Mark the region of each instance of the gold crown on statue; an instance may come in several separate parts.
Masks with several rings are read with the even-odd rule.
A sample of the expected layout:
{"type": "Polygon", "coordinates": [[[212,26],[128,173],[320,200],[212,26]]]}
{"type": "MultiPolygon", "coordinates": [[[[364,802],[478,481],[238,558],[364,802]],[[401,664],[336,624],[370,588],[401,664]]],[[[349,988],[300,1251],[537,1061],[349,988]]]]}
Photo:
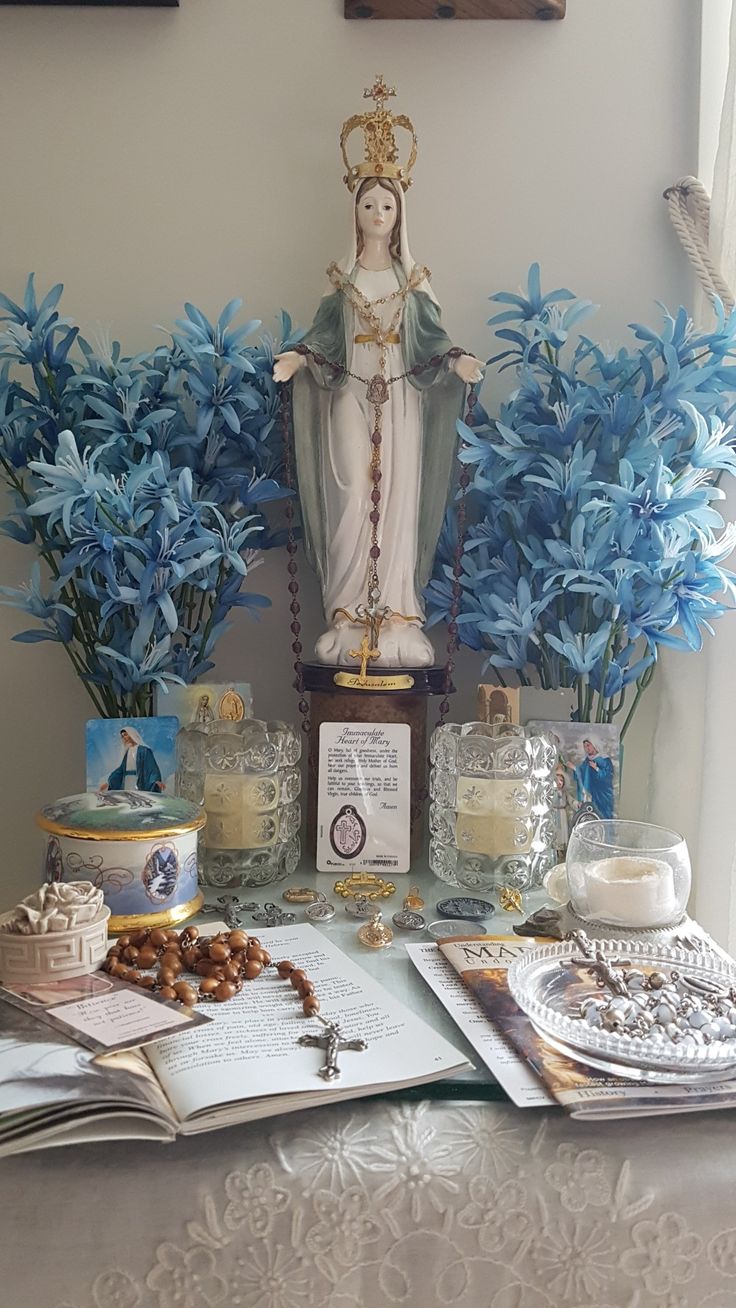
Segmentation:
{"type": "Polygon", "coordinates": [[[351,116],[343,125],[340,140],[342,156],[347,170],[344,181],[352,193],[360,181],[366,178],[388,178],[398,181],[405,192],[411,184],[411,173],[417,157],[417,139],[412,122],[407,115],[393,115],[385,106],[388,99],[396,95],[396,89],[387,86],[382,75],[377,73],[373,86],[363,90],[364,99],[374,99],[376,107],[371,111],[351,116]],[[362,129],[365,140],[365,160],[358,164],[350,164],[346,149],[348,139],[356,129],[362,129]],[[404,166],[398,163],[398,150],[394,134],[396,126],[405,130],[411,135],[411,146],[408,158],[404,166]]]}

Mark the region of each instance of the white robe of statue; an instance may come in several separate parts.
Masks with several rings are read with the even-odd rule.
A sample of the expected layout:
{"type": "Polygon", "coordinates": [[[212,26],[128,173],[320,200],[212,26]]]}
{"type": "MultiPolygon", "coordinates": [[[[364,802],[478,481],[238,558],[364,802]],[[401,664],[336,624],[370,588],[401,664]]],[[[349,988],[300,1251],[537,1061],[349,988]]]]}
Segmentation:
{"type": "MultiPolygon", "coordinates": [[[[324,453],[321,497],[325,512],[327,545],[323,582],[323,604],[329,627],[316,643],[316,657],[322,664],[351,666],[365,628],[336,611],[344,608],[350,615],[367,602],[372,484],[368,473],[375,408],[366,397],[366,381],[381,371],[379,343],[355,342],[355,336],[370,334],[371,328],[357,310],[346,315],[346,358],[349,371],[357,375],[335,390],[323,390],[320,399],[320,437],[324,453]]],[[[378,562],[380,605],[398,616],[383,623],[380,633],[381,667],[424,667],[434,663],[434,648],[422,629],[425,608],[416,588],[418,520],[422,472],[422,406],[424,393],[404,379],[390,383],[388,400],[382,407],[381,494],[378,542],[381,552],[378,562]]],[[[338,269],[353,281],[385,328],[395,323],[397,298],[375,304],[401,289],[394,265],[397,261],[408,281],[415,269],[408,239],[405,204],[383,183],[370,178],[351,201],[352,245],[338,269]],[[399,241],[392,249],[392,234],[398,222],[399,241]]],[[[274,380],[285,383],[307,363],[303,355],[291,350],[276,357],[274,380]]],[[[482,371],[477,359],[463,354],[453,361],[454,370],[466,384],[480,380],[482,371]]],[[[386,344],[385,379],[403,375],[406,365],[400,344],[386,344]]],[[[436,303],[428,280],[417,286],[436,303]]],[[[401,320],[395,329],[401,337],[401,320]]]]}
{"type": "MultiPolygon", "coordinates": [[[[380,645],[385,662],[417,666],[433,661],[432,646],[419,628],[424,619],[424,606],[415,588],[417,521],[421,467],[421,393],[404,379],[389,386],[389,398],[382,411],[381,482],[382,495],[378,533],[381,603],[415,623],[395,621],[383,627],[380,645]]],[[[372,484],[365,473],[375,410],[366,397],[366,385],[350,377],[344,387],[326,396],[324,434],[327,467],[332,475],[325,478],[325,501],[328,531],[328,566],[324,600],[325,613],[333,614],[340,608],[352,613],[366,598],[372,484]]],[[[339,617],[317,643],[317,658],[325,662],[348,662],[348,647],[355,648],[356,628],[339,617]]],[[[393,268],[373,271],[358,265],[353,282],[369,302],[388,297],[400,288],[393,268]]],[[[347,352],[350,371],[366,379],[379,371],[379,346],[375,343],[357,343],[350,339],[347,352]]],[[[398,376],[405,368],[400,344],[387,346],[386,376],[398,376]]],[[[396,300],[372,307],[385,328],[394,319],[396,300]]],[[[368,334],[371,326],[356,314],[355,334],[368,334]]]]}

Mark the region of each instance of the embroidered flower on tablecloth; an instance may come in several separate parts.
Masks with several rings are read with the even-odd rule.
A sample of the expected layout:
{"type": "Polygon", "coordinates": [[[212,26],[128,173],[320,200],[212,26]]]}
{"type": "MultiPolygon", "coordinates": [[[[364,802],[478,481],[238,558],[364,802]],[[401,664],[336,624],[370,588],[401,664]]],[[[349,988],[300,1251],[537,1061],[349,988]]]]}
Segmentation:
{"type": "Polygon", "coordinates": [[[546,1288],[564,1299],[571,1300],[575,1297],[592,1300],[599,1295],[606,1282],[611,1279],[614,1260],[614,1249],[606,1229],[597,1222],[589,1225],[577,1221],[560,1222],[546,1228],[542,1236],[531,1247],[531,1259],[538,1276],[543,1279],[546,1288]]]}
{"type": "Polygon", "coordinates": [[[605,1160],[599,1152],[594,1150],[577,1150],[573,1145],[564,1143],[557,1147],[557,1161],[550,1164],[545,1171],[545,1177],[552,1188],[559,1192],[561,1205],[569,1211],[575,1213],[581,1212],[588,1206],[606,1207],[611,1201],[612,1195],[611,1182],[605,1174],[605,1160]]]}
{"type": "Polygon", "coordinates": [[[732,1228],[720,1232],[713,1237],[708,1246],[708,1256],[713,1268],[725,1277],[736,1277],[736,1229],[732,1228]]]}
{"type": "Polygon", "coordinates": [[[477,1109],[452,1109],[449,1122],[443,1129],[443,1138],[450,1144],[452,1157],[458,1160],[461,1170],[472,1169],[500,1180],[512,1175],[518,1175],[525,1155],[524,1137],[520,1131],[506,1125],[504,1117],[477,1109]]]}
{"type": "Polygon", "coordinates": [[[234,1232],[247,1222],[253,1236],[262,1237],[270,1233],[276,1216],[289,1206],[290,1199],[287,1191],[276,1187],[272,1168],[266,1163],[253,1165],[246,1173],[236,1172],[229,1174],[225,1181],[225,1191],[230,1201],[225,1209],[224,1224],[234,1232]]]}
{"type": "Polygon", "coordinates": [[[413,1223],[420,1222],[423,1198],[439,1213],[446,1212],[450,1199],[460,1192],[460,1186],[450,1178],[460,1171],[460,1162],[451,1156],[452,1146],[443,1133],[440,1138],[431,1121],[423,1122],[424,1113],[414,1111],[413,1116],[399,1112],[391,1113],[390,1142],[374,1146],[371,1156],[371,1171],[390,1174],[388,1180],[376,1190],[374,1198],[377,1206],[387,1201],[389,1209],[409,1206],[413,1223]]]}
{"type": "Polygon", "coordinates": [[[228,1308],[305,1308],[308,1303],[321,1301],[317,1295],[312,1300],[312,1287],[309,1275],[304,1273],[304,1259],[279,1244],[272,1246],[264,1242],[256,1246],[249,1246],[246,1253],[237,1257],[230,1281],[228,1308]]]}
{"type": "Polygon", "coordinates": [[[526,1211],[526,1195],[522,1186],[513,1181],[508,1181],[499,1187],[489,1176],[475,1175],[469,1181],[470,1203],[457,1214],[458,1225],[467,1229],[477,1230],[480,1245],[486,1252],[494,1254],[500,1252],[509,1241],[523,1239],[532,1226],[526,1211]]]}
{"type": "Polygon", "coordinates": [[[380,1223],[370,1214],[368,1200],[364,1192],[358,1187],[353,1187],[338,1195],[325,1190],[316,1192],[313,1198],[314,1209],[320,1221],[308,1231],[305,1240],[307,1248],[318,1256],[331,1253],[337,1262],[344,1267],[353,1266],[359,1259],[364,1245],[377,1241],[381,1232],[380,1223]]]}
{"type": "Polygon", "coordinates": [[[157,1250],[158,1263],[149,1273],[145,1282],[159,1296],[159,1308],[207,1308],[222,1301],[227,1289],[225,1281],[215,1273],[215,1261],[212,1251],[201,1246],[196,1246],[189,1250],[183,1250],[170,1243],[163,1243],[157,1250]]]}
{"type": "Polygon", "coordinates": [[[671,1291],[675,1283],[680,1284],[690,1281],[695,1273],[695,1262],[703,1247],[703,1240],[688,1228],[684,1218],[676,1213],[664,1213],[656,1221],[646,1220],[635,1224],[631,1232],[635,1247],[625,1251],[620,1258],[620,1266],[627,1275],[642,1279],[650,1294],[665,1295],[671,1291]]]}
{"type": "Polygon", "coordinates": [[[99,1275],[94,1282],[92,1289],[92,1297],[96,1308],[136,1308],[141,1299],[141,1290],[131,1278],[125,1273],[114,1268],[99,1275]]]}
{"type": "Polygon", "coordinates": [[[308,1195],[321,1188],[344,1190],[350,1183],[364,1185],[372,1154],[371,1134],[376,1129],[372,1122],[357,1123],[355,1118],[339,1125],[323,1127],[315,1126],[309,1131],[293,1136],[288,1132],[279,1133],[271,1137],[271,1144],[284,1170],[290,1174],[299,1176],[305,1183],[304,1194],[308,1195]]]}

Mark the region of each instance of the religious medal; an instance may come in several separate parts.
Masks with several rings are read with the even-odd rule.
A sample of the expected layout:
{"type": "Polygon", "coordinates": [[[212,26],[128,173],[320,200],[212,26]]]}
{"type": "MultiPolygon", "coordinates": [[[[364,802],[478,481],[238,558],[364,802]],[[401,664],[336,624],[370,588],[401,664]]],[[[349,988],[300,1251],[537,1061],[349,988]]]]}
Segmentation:
{"type": "Polygon", "coordinates": [[[390,945],[393,939],[393,932],[382,920],[382,913],[374,911],[370,921],[359,928],[357,935],[362,944],[373,949],[381,949],[390,945]]]}
{"type": "Polygon", "coordinates": [[[318,922],[330,922],[335,916],[336,910],[335,905],[328,901],[323,893],[318,893],[316,901],[312,902],[306,907],[305,912],[306,917],[311,921],[318,922]]]}
{"type": "Polygon", "coordinates": [[[424,907],[425,901],[420,897],[418,886],[411,886],[403,901],[403,907],[409,909],[416,910],[420,910],[424,907]]]}
{"type": "Polygon", "coordinates": [[[394,914],[392,920],[395,926],[402,930],[419,931],[425,928],[426,922],[424,918],[416,909],[424,906],[424,902],[418,894],[418,889],[414,885],[404,899],[402,909],[394,914]]]}
{"type": "Polygon", "coordinates": [[[412,931],[420,931],[424,929],[426,925],[426,919],[419,913],[410,909],[402,908],[393,915],[392,920],[394,925],[400,929],[412,931]]]}
{"type": "Polygon", "coordinates": [[[522,912],[522,896],[520,890],[507,886],[502,886],[499,892],[499,903],[501,908],[506,911],[513,912],[522,912]]]}
{"type": "Polygon", "coordinates": [[[494,912],[493,905],[481,899],[469,897],[453,897],[438,902],[436,906],[438,912],[442,917],[478,921],[491,916],[494,912]]]}
{"type": "Polygon", "coordinates": [[[467,936],[476,937],[484,934],[478,923],[460,919],[451,919],[445,918],[430,923],[427,928],[428,933],[437,941],[447,937],[463,937],[467,936]]]}
{"type": "Polygon", "coordinates": [[[345,912],[352,916],[362,918],[368,918],[372,917],[375,911],[374,907],[366,895],[357,895],[353,901],[345,904],[345,912]]]}
{"type": "Polygon", "coordinates": [[[295,914],[288,912],[283,912],[275,903],[266,903],[264,907],[253,913],[253,919],[269,928],[292,924],[296,921],[295,914]]]}
{"type": "Polygon", "coordinates": [[[313,904],[319,897],[318,892],[312,888],[308,887],[292,887],[283,891],[282,897],[286,902],[300,904],[313,904]]]}

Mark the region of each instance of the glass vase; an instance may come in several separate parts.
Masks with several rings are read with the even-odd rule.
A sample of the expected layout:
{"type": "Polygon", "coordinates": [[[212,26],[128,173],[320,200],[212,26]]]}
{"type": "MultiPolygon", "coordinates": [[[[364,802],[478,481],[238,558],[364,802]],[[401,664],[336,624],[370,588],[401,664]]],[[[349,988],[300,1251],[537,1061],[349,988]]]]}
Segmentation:
{"type": "Polygon", "coordinates": [[[299,836],[301,775],[298,765],[301,754],[301,740],[294,727],[283,722],[246,719],[239,721],[220,720],[187,726],[177,734],[176,794],[202,806],[208,816],[200,844],[200,879],[207,885],[219,887],[261,886],[290,876],[298,865],[301,849],[299,836]]]}
{"type": "Polygon", "coordinates": [[[430,866],[437,877],[452,884],[484,892],[506,885],[522,890],[537,886],[555,861],[554,847],[556,838],[554,770],[558,753],[553,739],[542,733],[533,734],[518,725],[473,723],[442,725],[434,731],[430,753],[430,866]]]}

